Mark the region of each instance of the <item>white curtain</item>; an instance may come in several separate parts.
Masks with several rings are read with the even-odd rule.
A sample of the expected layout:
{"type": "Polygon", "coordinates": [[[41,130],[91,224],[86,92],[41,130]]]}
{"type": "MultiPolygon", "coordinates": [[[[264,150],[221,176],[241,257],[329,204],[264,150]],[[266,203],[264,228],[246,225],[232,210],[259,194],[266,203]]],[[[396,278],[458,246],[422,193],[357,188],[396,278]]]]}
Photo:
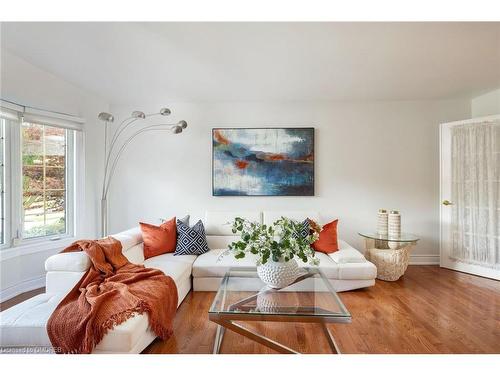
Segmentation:
{"type": "Polygon", "coordinates": [[[452,230],[453,236],[451,256],[455,260],[487,267],[500,268],[500,251],[499,246],[500,226],[500,187],[500,120],[486,121],[478,123],[455,126],[451,129],[452,152],[452,230]]]}

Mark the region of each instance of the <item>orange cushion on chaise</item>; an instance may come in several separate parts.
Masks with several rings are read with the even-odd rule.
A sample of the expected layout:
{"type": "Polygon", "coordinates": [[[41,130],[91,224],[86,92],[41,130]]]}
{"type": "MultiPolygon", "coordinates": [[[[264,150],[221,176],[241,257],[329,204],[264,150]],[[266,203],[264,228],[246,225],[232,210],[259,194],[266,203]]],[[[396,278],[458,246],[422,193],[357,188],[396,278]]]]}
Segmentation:
{"type": "Polygon", "coordinates": [[[312,244],[313,249],[320,252],[327,253],[332,253],[339,250],[338,245],[337,233],[337,229],[338,219],[324,225],[319,235],[319,239],[312,244]]]}
{"type": "Polygon", "coordinates": [[[141,222],[140,225],[144,243],[144,255],[145,259],[160,255],[165,253],[174,252],[176,247],[176,239],[177,235],[176,226],[176,219],[175,217],[158,226],[141,222]]]}

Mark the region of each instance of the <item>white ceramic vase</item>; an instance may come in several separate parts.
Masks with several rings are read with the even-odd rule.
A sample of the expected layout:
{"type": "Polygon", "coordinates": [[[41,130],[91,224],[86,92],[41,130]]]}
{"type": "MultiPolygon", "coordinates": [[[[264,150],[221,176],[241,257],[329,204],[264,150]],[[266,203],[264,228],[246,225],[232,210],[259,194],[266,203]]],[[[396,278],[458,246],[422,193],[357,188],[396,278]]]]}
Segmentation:
{"type": "Polygon", "coordinates": [[[383,235],[387,235],[388,231],[388,215],[387,210],[383,209],[379,209],[378,215],[377,226],[377,230],[378,234],[383,235]]]}
{"type": "Polygon", "coordinates": [[[287,262],[281,261],[276,262],[269,258],[266,263],[258,266],[257,268],[257,272],[261,280],[269,286],[269,287],[277,289],[278,288],[283,288],[289,285],[296,280],[299,274],[298,263],[293,259],[287,262]]]}

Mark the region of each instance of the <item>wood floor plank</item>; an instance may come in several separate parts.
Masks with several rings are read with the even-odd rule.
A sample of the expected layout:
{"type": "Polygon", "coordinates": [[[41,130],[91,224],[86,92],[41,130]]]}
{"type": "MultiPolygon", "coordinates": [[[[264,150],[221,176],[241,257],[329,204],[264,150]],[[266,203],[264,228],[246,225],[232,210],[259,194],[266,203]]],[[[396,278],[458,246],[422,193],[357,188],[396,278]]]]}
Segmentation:
{"type": "Polygon", "coordinates": [[[34,290],[23,293],[15,297],[0,303],[0,311],[3,311],[32,297],[45,292],[45,288],[41,288],[34,290]]]}

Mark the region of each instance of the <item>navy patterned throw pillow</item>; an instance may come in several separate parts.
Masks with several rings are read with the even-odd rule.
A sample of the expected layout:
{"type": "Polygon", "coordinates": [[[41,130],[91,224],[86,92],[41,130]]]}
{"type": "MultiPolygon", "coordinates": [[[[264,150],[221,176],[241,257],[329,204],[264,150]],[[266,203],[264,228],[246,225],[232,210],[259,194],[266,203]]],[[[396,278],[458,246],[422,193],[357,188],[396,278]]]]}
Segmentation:
{"type": "Polygon", "coordinates": [[[300,225],[299,229],[295,232],[293,236],[294,238],[298,238],[305,239],[310,233],[310,224],[309,219],[306,218],[300,225]]]}
{"type": "Polygon", "coordinates": [[[200,255],[208,251],[209,251],[204,228],[202,221],[200,220],[192,227],[190,227],[181,221],[177,219],[177,242],[175,251],[173,255],[200,255]]]}

